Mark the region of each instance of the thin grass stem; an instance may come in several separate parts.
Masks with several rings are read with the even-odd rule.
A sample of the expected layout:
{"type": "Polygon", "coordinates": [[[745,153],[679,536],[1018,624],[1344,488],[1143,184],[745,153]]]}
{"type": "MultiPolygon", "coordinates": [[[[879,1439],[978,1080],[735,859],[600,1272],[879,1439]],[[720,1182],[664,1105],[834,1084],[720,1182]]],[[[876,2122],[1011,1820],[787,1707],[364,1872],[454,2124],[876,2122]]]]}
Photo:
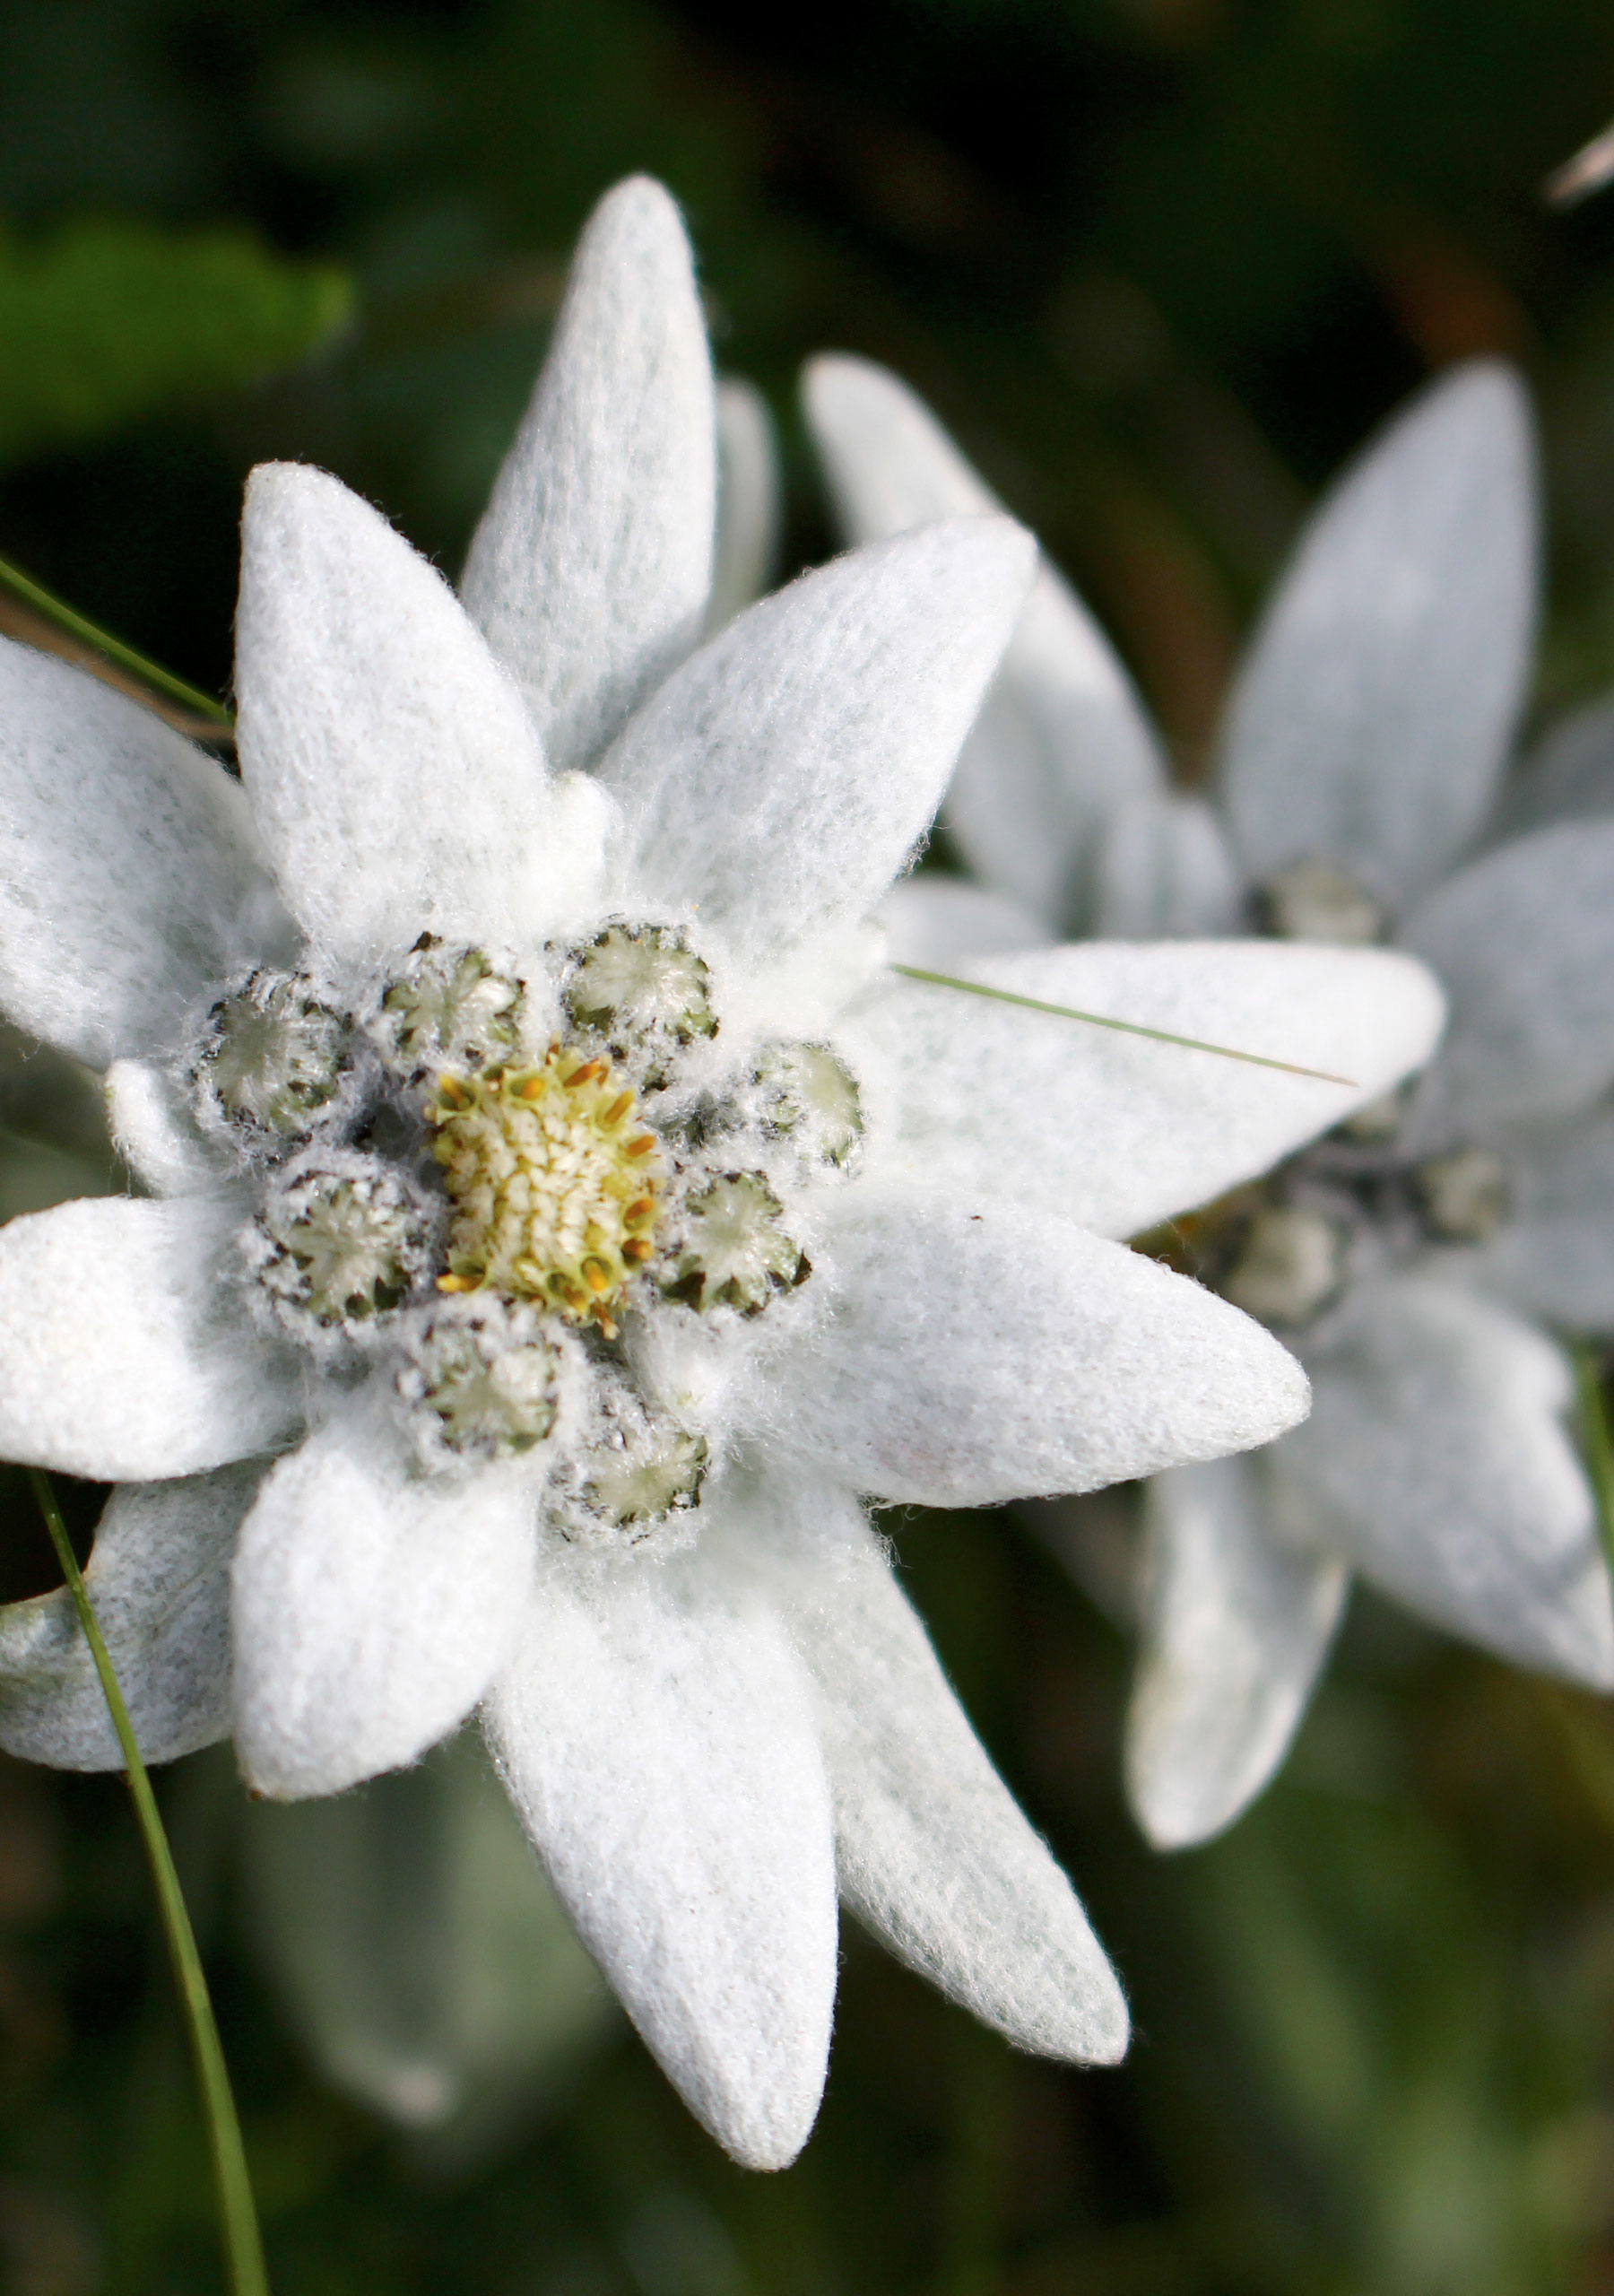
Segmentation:
{"type": "Polygon", "coordinates": [[[234,725],[230,711],[219,701],[106,631],[9,561],[0,558],[0,584],[58,629],[85,643],[154,690],[227,731],[234,725]]]}
{"type": "Polygon", "coordinates": [[[49,1478],[35,1468],[30,1477],[91,1654],[126,1763],[128,1785],[147,1855],[189,2038],[208,2130],[223,2239],[234,2296],[269,2296],[262,2242],[233,2095],[202,1965],[161,1814],[124,1698],[49,1478]]]}
{"type": "Polygon", "coordinates": [[[1040,1013],[1190,1049],[1312,1080],[1358,1089],[1355,1080],[1271,1057],[1184,1036],[1112,1017],[1057,1004],[976,982],[903,964],[893,964],[888,969],[905,978],[957,990],[1040,1013]]]}
{"type": "Polygon", "coordinates": [[[1611,1427],[1600,1352],[1588,1344],[1580,1341],[1570,1347],[1576,1378],[1584,1459],[1594,1496],[1601,1544],[1610,1572],[1614,1574],[1614,1431],[1611,1427]]]}

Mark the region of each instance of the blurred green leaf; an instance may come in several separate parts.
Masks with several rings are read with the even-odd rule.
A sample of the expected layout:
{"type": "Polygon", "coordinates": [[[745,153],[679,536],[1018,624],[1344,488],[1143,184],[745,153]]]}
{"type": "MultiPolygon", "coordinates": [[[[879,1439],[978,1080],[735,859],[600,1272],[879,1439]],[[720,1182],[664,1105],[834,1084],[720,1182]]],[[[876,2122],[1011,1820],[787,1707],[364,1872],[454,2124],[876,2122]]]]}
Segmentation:
{"type": "Polygon", "coordinates": [[[0,230],[0,464],[12,464],[42,449],[84,442],[152,411],[231,392],[300,360],[340,328],[351,309],[351,282],[337,267],[288,261],[244,230],[174,233],[145,222],[80,222],[38,240],[0,230]]]}
{"type": "Polygon", "coordinates": [[[560,2094],[594,2046],[617,2025],[611,1997],[551,1892],[473,1731],[465,1731],[411,1770],[386,1775],[344,1796],[295,1804],[248,1803],[242,1809],[248,1927],[305,2046],[329,2081],[422,2141],[438,2166],[453,2165],[484,2152],[525,2109],[560,2094]]]}

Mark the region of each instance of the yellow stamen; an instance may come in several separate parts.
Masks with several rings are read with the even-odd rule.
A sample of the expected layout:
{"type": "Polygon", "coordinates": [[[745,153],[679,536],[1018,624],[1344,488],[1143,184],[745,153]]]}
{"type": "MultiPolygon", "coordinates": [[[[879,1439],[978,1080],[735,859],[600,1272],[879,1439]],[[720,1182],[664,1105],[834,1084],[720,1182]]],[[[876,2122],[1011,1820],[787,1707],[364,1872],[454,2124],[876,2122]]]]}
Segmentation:
{"type": "Polygon", "coordinates": [[[649,1252],[626,1248],[648,1238],[659,1217],[664,1178],[658,1138],[637,1115],[636,1095],[607,1057],[579,1058],[577,1047],[555,1042],[538,1065],[441,1076],[435,1093],[435,1154],[452,1207],[447,1257],[458,1274],[447,1289],[488,1289],[512,1299],[536,1299],[568,1316],[614,1325],[625,1288],[649,1252]]]}

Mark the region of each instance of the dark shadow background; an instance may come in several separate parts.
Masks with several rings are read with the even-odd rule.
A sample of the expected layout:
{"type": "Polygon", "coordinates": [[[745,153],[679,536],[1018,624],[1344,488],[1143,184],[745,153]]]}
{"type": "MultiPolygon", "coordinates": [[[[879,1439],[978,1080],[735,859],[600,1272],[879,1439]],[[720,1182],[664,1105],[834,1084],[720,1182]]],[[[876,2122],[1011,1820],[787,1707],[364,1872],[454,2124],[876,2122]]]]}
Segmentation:
{"type": "MultiPolygon", "coordinates": [[[[1600,0],[858,0],[785,13],[722,0],[470,0],[340,5],[276,0],[0,0],[0,226],[28,248],[81,220],[247,227],[266,248],[339,266],[355,283],[351,318],[312,355],[247,387],[185,388],[0,462],[0,552],[209,690],[228,684],[239,488],[254,460],[298,456],[332,467],[452,566],[531,383],[570,240],[599,192],[632,168],[662,174],[690,216],[723,364],[763,384],[784,429],[793,566],[831,547],[793,410],[794,371],[816,348],[864,350],[916,382],[1104,616],[1192,773],[1199,768],[1234,648],[1315,491],[1407,391],[1444,361],[1488,349],[1521,360],[1539,392],[1552,493],[1551,594],[1539,708],[1587,697],[1614,674],[1614,194],[1565,217],[1540,204],[1538,179],[1614,112],[1614,17],[1600,0]]],[[[780,2178],[745,2178],[694,2127],[631,2037],[613,2033],[499,2137],[451,2160],[401,2137],[317,2079],[244,1942],[229,1763],[179,1764],[165,1787],[213,1967],[282,2296],[1505,2296],[1614,2289],[1614,1728],[1604,1708],[1510,1674],[1359,1600],[1332,1676],[1280,1787],[1219,1845],[1165,1862],[1145,1852],[1120,1806],[1115,1759],[1127,1643],[1018,1519],[918,1516],[894,1526],[911,1585],[983,1735],[1078,1879],[1133,1995],[1140,2037],[1123,2071],[1076,2076],[1016,2057],[850,1935],[829,2100],[804,2160],[780,2178]]],[[[178,2296],[220,2287],[204,2150],[126,1806],[116,1780],[65,1779],[0,1767],[0,2286],[21,2296],[178,2296]]],[[[17,1480],[0,1487],[5,1590],[48,1585],[43,1537],[17,1480]]],[[[60,1123],[0,1110],[0,1163],[60,1123]]],[[[0,332],[0,386],[34,352],[0,332]]]]}

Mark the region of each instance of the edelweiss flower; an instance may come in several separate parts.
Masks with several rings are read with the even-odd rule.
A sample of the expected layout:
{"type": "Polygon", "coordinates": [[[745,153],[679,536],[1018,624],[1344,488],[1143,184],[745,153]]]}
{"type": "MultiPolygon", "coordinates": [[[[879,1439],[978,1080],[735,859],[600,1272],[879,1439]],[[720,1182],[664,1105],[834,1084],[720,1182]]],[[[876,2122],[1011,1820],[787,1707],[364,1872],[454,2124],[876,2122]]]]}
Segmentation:
{"type": "MultiPolygon", "coordinates": [[[[1369,1109],[1270,1179],[1187,1224],[1190,1262],[1227,1295],[1284,1332],[1314,1377],[1310,1421],[1271,1449],[1158,1477],[1149,1492],[1144,1657],[1130,1725],[1129,1783],[1142,1824],[1162,1847],[1198,1840],[1231,1821],[1281,1761],[1341,1617],[1352,1570],[1436,1623],[1523,1664],[1604,1687],[1614,1683],[1614,1626],[1592,1492],[1564,1426],[1574,1387],[1566,1357],[1538,1326],[1607,1332],[1614,1316],[1614,823],[1546,826],[1455,870],[1491,811],[1528,671],[1535,570],[1533,473],[1527,408],[1509,372],[1480,364],[1439,383],[1372,447],[1320,509],[1267,613],[1228,708],[1215,803],[1175,795],[1121,668],[1072,595],[1046,568],[950,797],[954,833],[997,899],[960,887],[942,924],[955,949],[1089,920],[1109,931],[1229,931],[1259,918],[1278,935],[1358,944],[1392,933],[1440,975],[1453,1008],[1445,1047],[1410,1098],[1369,1109]]],[[[829,360],[811,374],[807,399],[848,525],[861,537],[994,502],[930,415],[895,379],[856,361],[829,360]]],[[[940,929],[907,887],[909,931],[940,929]]]]}
{"type": "MultiPolygon", "coordinates": [[[[472,550],[460,601],[372,509],[314,470],[259,470],[246,504],[237,673],[242,787],[132,704],[21,648],[4,651],[0,986],[21,1022],[106,1070],[116,1136],[155,1200],[69,1204],[0,1232],[0,1442],[10,1456],[116,1480],[90,1573],[150,1752],[170,1755],[232,1726],[247,1779],[273,1796],[322,1795],[415,1758],[478,1707],[516,1807],[574,1923],[690,2104],[742,2161],[777,2165],[803,2143],[822,2085],[835,1976],[837,1891],[896,1951],[1022,2046],[1075,2059],[1113,2058],[1125,2041],[1121,1994],[1067,1884],[987,1765],[863,1517],[863,1498],[963,1504],[1097,1484],[1268,1439],[1305,1410],[1304,1377],[1271,1335],[1225,1302],[1108,1239],[1262,1169],[1423,1057],[1437,1004],[1422,970],[1398,956],[1264,949],[1121,951],[1109,992],[1259,1052],[1347,1072],[1360,1091],[1117,1038],[1059,1067],[1072,1026],[889,977],[867,914],[922,838],[1032,578],[1031,541],[1002,518],[962,520],[853,554],[746,612],[699,650],[713,536],[711,382],[686,245],[665,195],[636,182],[609,197],[583,242],[547,369],[472,550]]],[[[5,1621],[4,1743],[60,1763],[117,1760],[58,1597],[5,1621]]],[[[1036,993],[1105,995],[1080,950],[1015,976],[1036,993]]]]}

